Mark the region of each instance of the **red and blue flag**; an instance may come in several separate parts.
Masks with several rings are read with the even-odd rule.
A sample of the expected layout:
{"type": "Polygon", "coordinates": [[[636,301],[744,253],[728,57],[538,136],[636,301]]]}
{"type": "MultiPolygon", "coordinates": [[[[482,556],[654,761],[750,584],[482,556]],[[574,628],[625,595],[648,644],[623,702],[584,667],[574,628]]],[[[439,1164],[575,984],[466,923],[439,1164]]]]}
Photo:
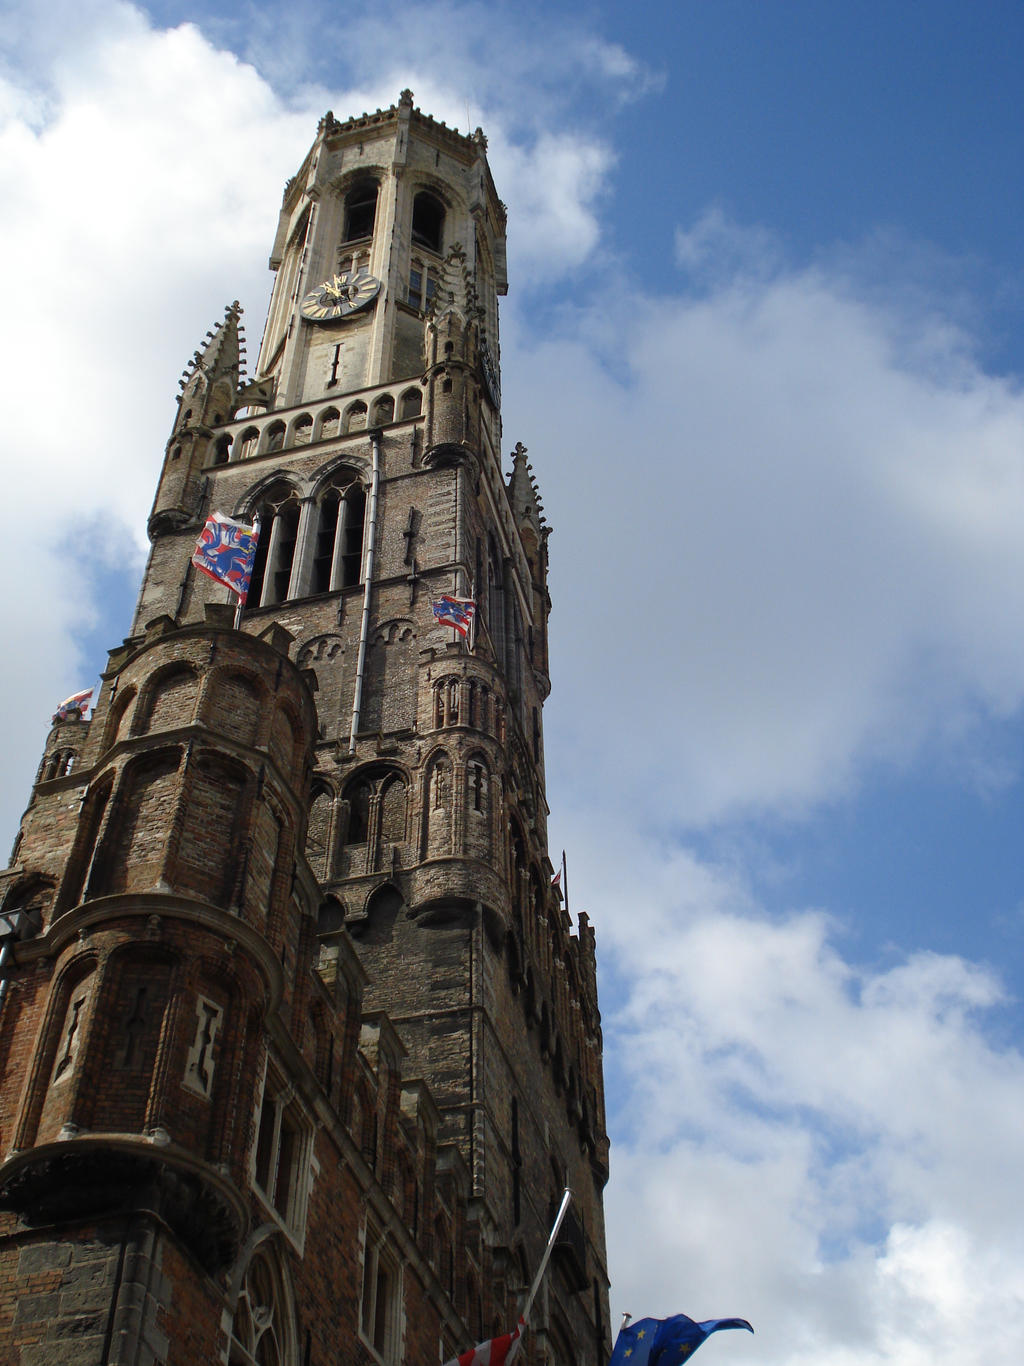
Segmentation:
{"type": "Polygon", "coordinates": [[[76,693],[65,699],[58,707],[52,718],[54,722],[62,721],[72,718],[83,719],[90,705],[94,690],[90,688],[76,693]]]}
{"type": "Polygon", "coordinates": [[[433,615],[441,624],[449,626],[464,637],[469,634],[476,612],[476,604],[475,600],[444,595],[432,602],[433,615]]]}
{"type": "Polygon", "coordinates": [[[245,602],[250,584],[259,533],[258,518],[251,526],[214,512],[207,520],[192,556],[192,564],[213,579],[224,584],[239,597],[241,604],[245,602]]]}

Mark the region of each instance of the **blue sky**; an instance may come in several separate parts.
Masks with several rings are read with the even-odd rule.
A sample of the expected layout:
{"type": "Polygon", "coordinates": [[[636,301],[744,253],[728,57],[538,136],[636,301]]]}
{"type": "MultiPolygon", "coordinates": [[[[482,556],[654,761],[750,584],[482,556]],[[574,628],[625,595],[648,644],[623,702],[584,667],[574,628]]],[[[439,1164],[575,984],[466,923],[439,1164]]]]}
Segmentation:
{"type": "Polygon", "coordinates": [[[0,811],[12,837],[55,701],[92,679],[129,626],[149,506],[181,368],[230,299],[240,298],[255,342],[270,289],[265,265],[280,196],[328,106],[341,116],[392,102],[405,84],[437,118],[488,130],[493,173],[510,210],[510,292],[501,317],[506,446],[528,445],[551,524],[553,694],[545,712],[552,848],[567,847],[572,906],[590,911],[599,932],[613,1158],[607,1218],[616,1313],[749,1316],[757,1338],[716,1337],[703,1349],[739,1366],[904,1366],[1015,1362],[1024,1326],[1024,1241],[1018,1157],[1024,1118],[1022,767],[1024,756],[1024,292],[1019,88],[1024,12],[1015,4],[748,3],[732,0],[638,6],[395,4],[202,7],[56,3],[46,14],[5,5],[0,68],[0,166],[5,260],[8,503],[36,514],[9,522],[10,562],[34,566],[1,610],[13,660],[0,681],[7,759],[0,811]]]}

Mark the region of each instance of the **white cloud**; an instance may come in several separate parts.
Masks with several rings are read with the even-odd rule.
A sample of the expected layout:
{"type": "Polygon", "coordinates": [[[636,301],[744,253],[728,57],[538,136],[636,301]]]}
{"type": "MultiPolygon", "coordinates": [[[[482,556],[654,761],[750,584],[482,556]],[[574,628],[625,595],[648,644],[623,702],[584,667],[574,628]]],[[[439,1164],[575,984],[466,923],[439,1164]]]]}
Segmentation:
{"type": "Polygon", "coordinates": [[[804,912],[773,921],[761,914],[743,885],[676,850],[669,858],[642,842],[598,828],[582,848],[615,913],[601,918],[607,1056],[617,1099],[612,1115],[613,1177],[607,1195],[615,1314],[744,1315],[754,1323],[758,1338],[729,1340],[729,1360],[741,1366],[756,1362],[898,1363],[1013,1360],[1024,1314],[1024,1262],[1017,1183],[1020,1126],[1024,1118],[1024,1061],[1016,1050],[993,1047],[984,1033],[988,1013],[1006,1003],[1003,989],[992,973],[954,957],[919,952],[882,969],[861,968],[841,955],[835,927],[821,914],[804,912]]]}
{"type": "Polygon", "coordinates": [[[910,313],[856,296],[849,278],[819,268],[751,270],[744,265],[700,292],[653,299],[608,287],[591,313],[567,318],[561,335],[539,343],[521,333],[505,351],[511,361],[506,418],[510,438],[532,430],[535,463],[553,526],[555,691],[548,712],[556,774],[561,743],[583,750],[571,769],[581,784],[669,826],[757,810],[795,811],[849,793],[869,764],[908,764],[930,743],[964,744],[978,723],[1012,715],[1024,696],[1024,638],[1005,627],[1024,610],[1024,401],[1016,386],[987,374],[972,360],[968,339],[935,310],[910,313]],[[909,356],[901,340],[910,332],[918,343],[909,356]],[[601,733],[601,746],[586,746],[581,738],[601,733]]]}

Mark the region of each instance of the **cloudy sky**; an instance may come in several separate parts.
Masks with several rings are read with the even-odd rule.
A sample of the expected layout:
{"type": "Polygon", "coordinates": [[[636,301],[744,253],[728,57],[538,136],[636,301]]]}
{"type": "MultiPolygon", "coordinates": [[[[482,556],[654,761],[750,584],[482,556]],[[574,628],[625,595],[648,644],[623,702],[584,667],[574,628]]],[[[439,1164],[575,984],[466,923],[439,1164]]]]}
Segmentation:
{"type": "Polygon", "coordinates": [[[568,848],[571,905],[589,910],[599,931],[614,1171],[607,1195],[615,1315],[749,1316],[758,1336],[723,1335],[703,1350],[731,1366],[1009,1366],[1024,1339],[1024,1198],[1019,1177],[1024,1116],[1024,873],[1020,855],[1024,800],[1024,301],[1021,89],[1024,10],[999,0],[680,0],[662,5],[417,3],[250,5],[55,0],[45,10],[0,4],[0,180],[9,591],[0,605],[9,661],[0,679],[6,757],[1,837],[13,838],[55,701],[92,681],[127,628],[145,547],[143,531],[183,363],[232,298],[241,299],[255,344],[270,290],[266,263],[281,195],[328,107],[342,116],[389,104],[408,85],[422,108],[463,129],[483,124],[510,219],[510,294],[502,307],[506,444],[528,445],[552,525],[554,689],[546,714],[552,849],[568,848]]]}

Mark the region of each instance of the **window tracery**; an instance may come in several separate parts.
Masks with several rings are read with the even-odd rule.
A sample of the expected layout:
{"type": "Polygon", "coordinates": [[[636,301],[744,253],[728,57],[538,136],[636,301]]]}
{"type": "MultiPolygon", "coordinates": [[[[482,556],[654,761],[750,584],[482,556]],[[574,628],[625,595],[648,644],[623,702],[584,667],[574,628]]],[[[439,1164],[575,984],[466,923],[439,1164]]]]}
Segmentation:
{"type": "Polygon", "coordinates": [[[247,1268],[235,1309],[230,1331],[229,1366],[290,1366],[297,1361],[293,1309],[279,1261],[272,1249],[262,1246],[254,1252],[247,1268]]]}

